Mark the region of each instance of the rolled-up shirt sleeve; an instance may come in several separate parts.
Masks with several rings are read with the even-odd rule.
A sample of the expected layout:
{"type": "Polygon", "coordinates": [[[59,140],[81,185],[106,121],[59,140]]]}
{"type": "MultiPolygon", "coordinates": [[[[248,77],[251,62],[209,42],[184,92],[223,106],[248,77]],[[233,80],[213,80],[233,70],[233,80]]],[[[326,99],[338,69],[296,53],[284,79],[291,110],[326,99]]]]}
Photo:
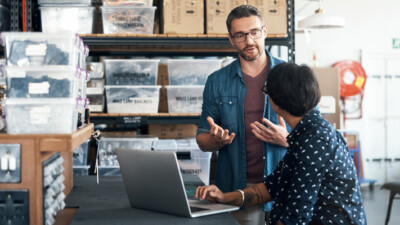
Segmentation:
{"type": "Polygon", "coordinates": [[[198,126],[197,135],[201,133],[208,133],[210,129],[210,126],[207,120],[207,117],[212,117],[214,121],[214,123],[219,124],[221,120],[219,112],[218,107],[215,100],[215,94],[213,88],[212,74],[207,79],[203,94],[203,98],[202,111],[198,126]]]}

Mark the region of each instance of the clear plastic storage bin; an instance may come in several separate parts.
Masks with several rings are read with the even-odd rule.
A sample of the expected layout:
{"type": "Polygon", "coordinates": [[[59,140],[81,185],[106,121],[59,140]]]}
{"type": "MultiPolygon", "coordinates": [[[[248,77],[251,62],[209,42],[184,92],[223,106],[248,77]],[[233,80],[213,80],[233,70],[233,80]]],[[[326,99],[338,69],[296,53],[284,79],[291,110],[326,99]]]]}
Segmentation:
{"type": "Polygon", "coordinates": [[[106,6],[122,6],[126,5],[143,6],[152,6],[153,4],[153,0],[103,0],[103,5],[106,6]]]}
{"type": "Polygon", "coordinates": [[[6,83],[6,75],[4,71],[5,64],[5,62],[6,64],[5,59],[0,59],[0,85],[5,85],[6,83]]]}
{"type": "Polygon", "coordinates": [[[101,176],[121,176],[120,167],[118,166],[99,166],[98,169],[98,175],[101,176]]]}
{"type": "Polygon", "coordinates": [[[156,7],[134,7],[130,6],[118,7],[101,7],[102,12],[103,24],[103,28],[104,34],[153,34],[154,20],[154,16],[156,7]]]}
{"type": "Polygon", "coordinates": [[[7,98],[74,98],[78,97],[78,91],[80,83],[80,72],[76,67],[70,66],[57,67],[53,66],[29,67],[11,67],[7,66],[4,70],[7,76],[7,98]]]}
{"type": "Polygon", "coordinates": [[[204,86],[164,86],[167,90],[168,106],[169,113],[201,113],[202,109],[203,97],[204,86]]]}
{"type": "Polygon", "coordinates": [[[104,79],[100,78],[91,78],[87,83],[87,87],[86,91],[87,95],[96,95],[103,94],[104,90],[104,83],[105,83],[104,79]]]}
{"type": "Polygon", "coordinates": [[[142,137],[138,136],[138,137],[121,138],[107,137],[102,137],[98,145],[99,167],[102,166],[119,166],[119,165],[115,151],[116,148],[124,148],[140,150],[149,150],[153,149],[158,139],[157,137],[142,137]]]}
{"type": "Polygon", "coordinates": [[[154,60],[146,59],[142,60],[130,59],[125,60],[104,60],[105,69],[106,73],[106,84],[109,85],[156,85],[157,81],[158,69],[159,60],[154,60]]]}
{"type": "Polygon", "coordinates": [[[106,92],[107,103],[107,107],[108,113],[158,113],[159,98],[160,86],[105,86],[106,92]]]}
{"type": "Polygon", "coordinates": [[[81,70],[78,88],[78,97],[83,98],[81,99],[86,99],[87,91],[87,83],[90,78],[89,77],[89,72],[84,70],[81,70]]]}
{"type": "Polygon", "coordinates": [[[177,144],[175,139],[161,139],[157,141],[154,147],[154,150],[157,151],[171,151],[176,152],[177,150],[177,144]]]}
{"type": "Polygon", "coordinates": [[[169,85],[205,85],[208,76],[215,71],[221,68],[221,60],[197,59],[171,59],[167,61],[168,67],[169,85]]]}
{"type": "Polygon", "coordinates": [[[71,99],[6,99],[6,115],[7,133],[12,134],[66,134],[73,133],[77,128],[77,123],[78,117],[75,100],[71,99]]]}
{"type": "Polygon", "coordinates": [[[197,144],[195,139],[176,139],[178,152],[191,152],[191,159],[183,159],[178,161],[180,168],[182,174],[186,174],[197,175],[202,181],[205,185],[209,185],[210,169],[210,163],[212,152],[204,152],[200,150],[197,144]]]}
{"type": "Polygon", "coordinates": [[[88,146],[90,139],[84,142],[78,147],[73,151],[73,167],[80,166],[86,166],[87,164],[88,146]]]}
{"type": "Polygon", "coordinates": [[[8,66],[31,66],[54,65],[69,65],[76,66],[78,65],[79,43],[79,36],[72,34],[56,34],[28,32],[4,32],[0,34],[5,46],[5,58],[6,56],[8,66]]]}
{"type": "Polygon", "coordinates": [[[73,176],[88,176],[89,174],[89,170],[90,166],[73,166],[73,176]]]}
{"type": "Polygon", "coordinates": [[[45,5],[58,5],[56,6],[63,5],[75,5],[86,6],[90,6],[91,4],[91,0],[38,0],[38,4],[42,6],[45,5]]]}
{"type": "Polygon", "coordinates": [[[104,68],[103,63],[99,62],[91,62],[87,63],[87,68],[90,72],[90,77],[96,79],[104,78],[104,68]]]}
{"type": "Polygon", "coordinates": [[[101,95],[88,95],[89,103],[88,107],[90,112],[103,112],[104,107],[105,103],[104,105],[105,100],[104,95],[100,94],[101,95]]]}
{"type": "Polygon", "coordinates": [[[42,31],[45,33],[68,33],[89,34],[93,33],[93,25],[94,7],[62,6],[63,7],[55,6],[47,6],[43,7],[39,7],[41,14],[41,19],[42,31]]]}

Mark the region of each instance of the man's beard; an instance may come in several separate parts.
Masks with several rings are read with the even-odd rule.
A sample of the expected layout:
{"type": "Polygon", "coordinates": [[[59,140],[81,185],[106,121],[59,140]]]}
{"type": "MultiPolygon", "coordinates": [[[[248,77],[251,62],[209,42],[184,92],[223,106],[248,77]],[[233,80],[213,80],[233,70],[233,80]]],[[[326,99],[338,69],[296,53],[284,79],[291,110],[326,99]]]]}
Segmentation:
{"type": "Polygon", "coordinates": [[[254,61],[258,59],[261,55],[262,52],[260,51],[259,46],[255,45],[248,45],[242,50],[238,50],[239,55],[244,59],[247,61],[254,61]],[[258,55],[256,57],[252,58],[249,57],[245,55],[244,51],[246,51],[244,50],[250,47],[253,47],[257,49],[258,51],[258,55]]]}

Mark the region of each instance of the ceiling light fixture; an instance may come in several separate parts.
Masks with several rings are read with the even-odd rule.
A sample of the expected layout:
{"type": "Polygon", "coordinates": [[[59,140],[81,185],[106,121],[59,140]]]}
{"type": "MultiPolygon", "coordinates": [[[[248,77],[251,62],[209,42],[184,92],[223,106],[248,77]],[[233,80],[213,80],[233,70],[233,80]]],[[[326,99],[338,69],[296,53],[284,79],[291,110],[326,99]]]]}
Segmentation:
{"type": "Polygon", "coordinates": [[[333,16],[329,16],[325,14],[323,9],[321,7],[321,0],[318,0],[319,6],[319,8],[314,12],[316,13],[303,19],[298,22],[298,28],[301,29],[322,29],[339,28],[343,28],[345,25],[345,20],[343,17],[333,16]]]}

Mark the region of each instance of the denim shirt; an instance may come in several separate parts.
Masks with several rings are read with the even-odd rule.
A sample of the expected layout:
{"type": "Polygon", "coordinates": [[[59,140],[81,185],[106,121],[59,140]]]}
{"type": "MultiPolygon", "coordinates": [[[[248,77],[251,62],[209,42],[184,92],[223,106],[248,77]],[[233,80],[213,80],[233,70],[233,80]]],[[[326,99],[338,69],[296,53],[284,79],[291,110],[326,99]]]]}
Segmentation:
{"type": "MultiPolygon", "coordinates": [[[[235,60],[229,65],[213,73],[208,77],[203,94],[203,99],[202,112],[199,123],[197,134],[209,132],[210,128],[207,118],[209,116],[213,118],[215,123],[219,125],[224,129],[228,129],[230,133],[235,133],[236,135],[231,144],[225,146],[218,151],[218,159],[215,177],[215,184],[224,192],[233,191],[237,189],[244,189],[246,186],[246,147],[244,117],[244,104],[247,87],[244,81],[241,70],[239,60],[235,60]]],[[[281,146],[263,142],[264,179],[271,173],[286,153],[286,148],[281,146]]],[[[267,95],[265,98],[264,117],[278,125],[278,118],[268,101],[267,95]]],[[[276,65],[284,62],[271,56],[266,49],[268,60],[268,72],[276,65]]],[[[264,210],[270,211],[273,203],[269,203],[264,206],[264,210]]],[[[287,124],[288,131],[290,132],[290,128],[287,124]]]]}

